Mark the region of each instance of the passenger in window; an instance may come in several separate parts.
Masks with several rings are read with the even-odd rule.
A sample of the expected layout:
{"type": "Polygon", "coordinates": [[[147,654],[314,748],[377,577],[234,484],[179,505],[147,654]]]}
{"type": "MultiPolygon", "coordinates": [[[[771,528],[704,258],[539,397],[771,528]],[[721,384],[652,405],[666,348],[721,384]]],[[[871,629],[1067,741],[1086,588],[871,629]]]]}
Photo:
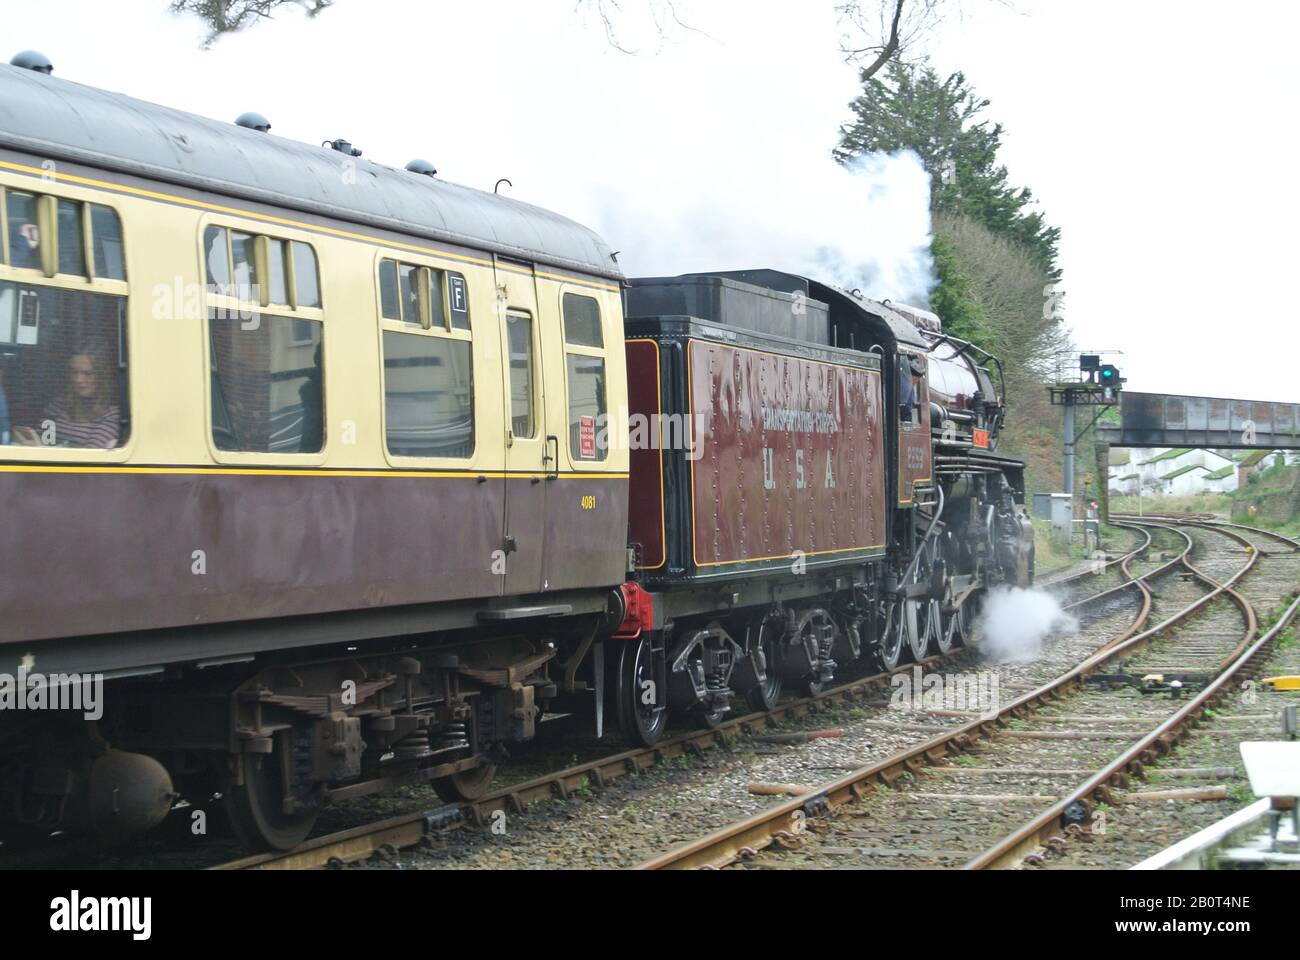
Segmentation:
{"type": "Polygon", "coordinates": [[[41,267],[39,250],[40,242],[40,233],[38,225],[33,222],[15,221],[11,216],[10,223],[10,253],[12,266],[23,268],[37,268],[41,267]]]}
{"type": "Polygon", "coordinates": [[[68,387],[65,396],[51,402],[46,408],[40,430],[24,426],[13,427],[15,443],[28,446],[58,446],[108,449],[115,448],[119,443],[120,413],[118,406],[111,401],[112,385],[103,365],[90,350],[79,350],[70,357],[68,367],[68,387]]]}
{"type": "Polygon", "coordinates": [[[319,343],[315,349],[313,364],[306,374],[299,389],[299,397],[302,404],[302,431],[301,440],[297,452],[318,452],[322,449],[324,441],[324,430],[322,404],[322,349],[319,343]]]}

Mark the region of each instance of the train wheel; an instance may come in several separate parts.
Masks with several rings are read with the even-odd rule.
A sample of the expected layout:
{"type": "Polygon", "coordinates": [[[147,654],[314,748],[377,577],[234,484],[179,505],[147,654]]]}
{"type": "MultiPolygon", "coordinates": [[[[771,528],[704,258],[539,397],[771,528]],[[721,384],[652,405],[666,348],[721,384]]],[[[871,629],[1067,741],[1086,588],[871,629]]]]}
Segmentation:
{"type": "MultiPolygon", "coordinates": [[[[909,635],[909,648],[913,660],[920,661],[930,654],[933,648],[938,646],[942,631],[942,610],[938,599],[906,601],[915,608],[916,631],[909,635]]],[[[927,541],[919,547],[921,556],[913,578],[913,583],[930,583],[933,591],[935,579],[942,577],[942,564],[938,557],[938,550],[934,541],[927,541]]]]}
{"type": "Polygon", "coordinates": [[[774,708],[779,700],[783,687],[783,679],[776,672],[777,658],[779,654],[779,647],[785,628],[784,619],[777,617],[765,617],[750,629],[750,643],[757,643],[763,654],[765,665],[765,677],[760,684],[746,692],[746,700],[751,709],[758,712],[766,712],[774,708]]]}
{"type": "Polygon", "coordinates": [[[941,625],[941,609],[938,600],[908,601],[915,607],[916,631],[909,637],[912,660],[919,661],[931,654],[931,645],[936,644],[941,625]]]}
{"type": "Polygon", "coordinates": [[[943,616],[941,620],[941,627],[937,636],[937,644],[940,653],[946,654],[956,647],[964,646],[969,636],[969,609],[973,599],[969,598],[952,613],[943,616]]]}
{"type": "MultiPolygon", "coordinates": [[[[894,670],[903,662],[904,650],[909,646],[906,610],[906,604],[901,601],[881,605],[884,609],[880,618],[883,626],[875,648],[878,666],[883,671],[890,672],[894,670]]],[[[915,629],[914,618],[911,626],[915,629]]]]}
{"type": "Polygon", "coordinates": [[[232,776],[223,788],[223,803],[233,832],[242,845],[253,850],[271,849],[288,850],[304,841],[314,825],[319,812],[319,806],[289,814],[283,811],[283,766],[281,752],[287,746],[285,737],[276,737],[276,751],[270,754],[240,754],[237,762],[241,769],[243,784],[236,784],[232,776]]]}
{"type": "Polygon", "coordinates": [[[698,713],[700,723],[704,728],[709,730],[716,729],[721,725],[730,711],[719,709],[719,710],[698,713]]]}
{"type": "Polygon", "coordinates": [[[667,725],[668,712],[664,702],[667,691],[658,689],[653,650],[648,634],[643,634],[639,639],[625,643],[619,657],[617,692],[617,709],[620,727],[625,738],[633,744],[651,748],[660,739],[667,725]]]}
{"type": "Polygon", "coordinates": [[[488,791],[495,776],[496,764],[486,762],[477,767],[433,781],[433,787],[440,798],[447,803],[455,803],[472,802],[482,798],[488,791]]]}

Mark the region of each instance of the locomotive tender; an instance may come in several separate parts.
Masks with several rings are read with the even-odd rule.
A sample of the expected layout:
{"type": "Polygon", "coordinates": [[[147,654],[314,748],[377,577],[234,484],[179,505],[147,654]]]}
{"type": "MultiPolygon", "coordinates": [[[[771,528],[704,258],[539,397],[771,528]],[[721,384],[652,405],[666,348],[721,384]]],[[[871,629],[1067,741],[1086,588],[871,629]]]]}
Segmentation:
{"type": "Polygon", "coordinates": [[[1023,515],[1022,464],[994,452],[1003,410],[984,354],[944,335],[933,317],[774,270],[627,281],[599,236],[544,209],[439,181],[422,162],[401,171],[360,159],[347,143],[307,146],[270,135],[263,122],[220,123],[12,66],[0,66],[0,676],[106,677],[103,714],[0,709],[0,823],[7,830],[85,829],[122,836],[157,824],[179,795],[200,807],[219,794],[237,835],[251,846],[288,848],[305,838],[324,802],[425,782],[450,800],[482,795],[507,744],[534,738],[543,712],[591,710],[601,733],[609,709],[628,740],[652,745],[674,713],[717,724],[738,697],[766,709],[788,685],[816,691],[843,663],[868,656],[885,669],[962,642],[982,590],[1032,579],[1032,538],[1023,515]]]}

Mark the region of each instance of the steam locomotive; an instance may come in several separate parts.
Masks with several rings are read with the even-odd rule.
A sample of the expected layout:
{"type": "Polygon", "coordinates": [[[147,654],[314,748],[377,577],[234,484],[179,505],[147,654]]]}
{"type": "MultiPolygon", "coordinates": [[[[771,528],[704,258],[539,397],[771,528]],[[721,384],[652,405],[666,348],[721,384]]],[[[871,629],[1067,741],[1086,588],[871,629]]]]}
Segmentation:
{"type": "Polygon", "coordinates": [[[964,643],[982,591],[1033,578],[1033,536],[1023,513],[1023,464],[995,450],[1004,412],[994,357],[944,333],[934,315],[773,269],[628,280],[598,235],[547,210],[441,181],[423,160],[399,170],[368,161],[344,140],[313,147],[275,137],[257,114],[225,124],[61,80],[42,70],[0,66],[0,624],[0,824],[8,831],[87,830],[114,837],[147,831],[182,797],[200,808],[218,800],[249,847],[289,848],[304,839],[326,802],[426,782],[450,801],[483,795],[508,744],[533,738],[547,713],[582,710],[634,743],[655,744],[673,717],[715,725],[740,702],[770,708],[787,687],[816,692],[846,662],[868,658],[883,670],[964,643]]]}

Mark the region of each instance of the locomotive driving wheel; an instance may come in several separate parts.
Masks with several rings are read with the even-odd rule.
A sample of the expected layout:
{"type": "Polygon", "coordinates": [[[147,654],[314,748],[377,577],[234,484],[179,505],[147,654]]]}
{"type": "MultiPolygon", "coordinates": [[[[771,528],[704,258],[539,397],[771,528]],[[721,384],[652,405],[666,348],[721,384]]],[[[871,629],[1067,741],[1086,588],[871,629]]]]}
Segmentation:
{"type": "Polygon", "coordinates": [[[936,615],[935,645],[939,654],[947,654],[956,646],[964,645],[968,633],[969,597],[954,610],[948,611],[943,610],[950,597],[950,584],[948,580],[948,571],[954,567],[949,558],[955,558],[956,550],[955,544],[950,535],[943,541],[944,546],[942,550],[936,549],[938,579],[936,583],[936,590],[945,598],[944,602],[934,601],[937,608],[936,615]]]}
{"type": "Polygon", "coordinates": [[[937,640],[939,651],[945,654],[951,651],[955,647],[965,646],[969,635],[971,597],[964,602],[953,611],[943,615],[937,640]]]}
{"type": "Polygon", "coordinates": [[[894,601],[882,601],[879,622],[883,624],[875,650],[877,664],[882,671],[891,672],[899,667],[903,661],[904,651],[910,648],[911,640],[917,629],[914,605],[909,605],[906,601],[896,600],[894,601]]]}
{"type": "Polygon", "coordinates": [[[264,754],[240,753],[234,761],[241,776],[229,775],[222,792],[224,807],[232,830],[237,840],[250,849],[288,850],[303,842],[310,833],[319,813],[319,804],[300,806],[295,812],[287,813],[284,808],[284,770],[293,765],[294,757],[286,757],[286,752],[293,752],[291,731],[283,731],[274,737],[274,751],[264,754]]]}
{"type": "MultiPolygon", "coordinates": [[[[901,602],[905,608],[904,624],[906,628],[907,650],[911,660],[920,661],[928,655],[931,643],[939,627],[941,609],[937,600],[922,596],[916,599],[905,599],[901,602]]],[[[918,550],[919,558],[904,586],[911,586],[923,583],[930,583],[935,571],[934,550],[931,541],[924,541],[918,550]]]]}
{"type": "Polygon", "coordinates": [[[655,660],[655,654],[650,633],[643,633],[639,638],[626,642],[620,653],[617,671],[616,696],[618,717],[622,733],[630,743],[651,748],[661,737],[667,725],[668,713],[665,701],[667,691],[659,689],[655,660]]]}

